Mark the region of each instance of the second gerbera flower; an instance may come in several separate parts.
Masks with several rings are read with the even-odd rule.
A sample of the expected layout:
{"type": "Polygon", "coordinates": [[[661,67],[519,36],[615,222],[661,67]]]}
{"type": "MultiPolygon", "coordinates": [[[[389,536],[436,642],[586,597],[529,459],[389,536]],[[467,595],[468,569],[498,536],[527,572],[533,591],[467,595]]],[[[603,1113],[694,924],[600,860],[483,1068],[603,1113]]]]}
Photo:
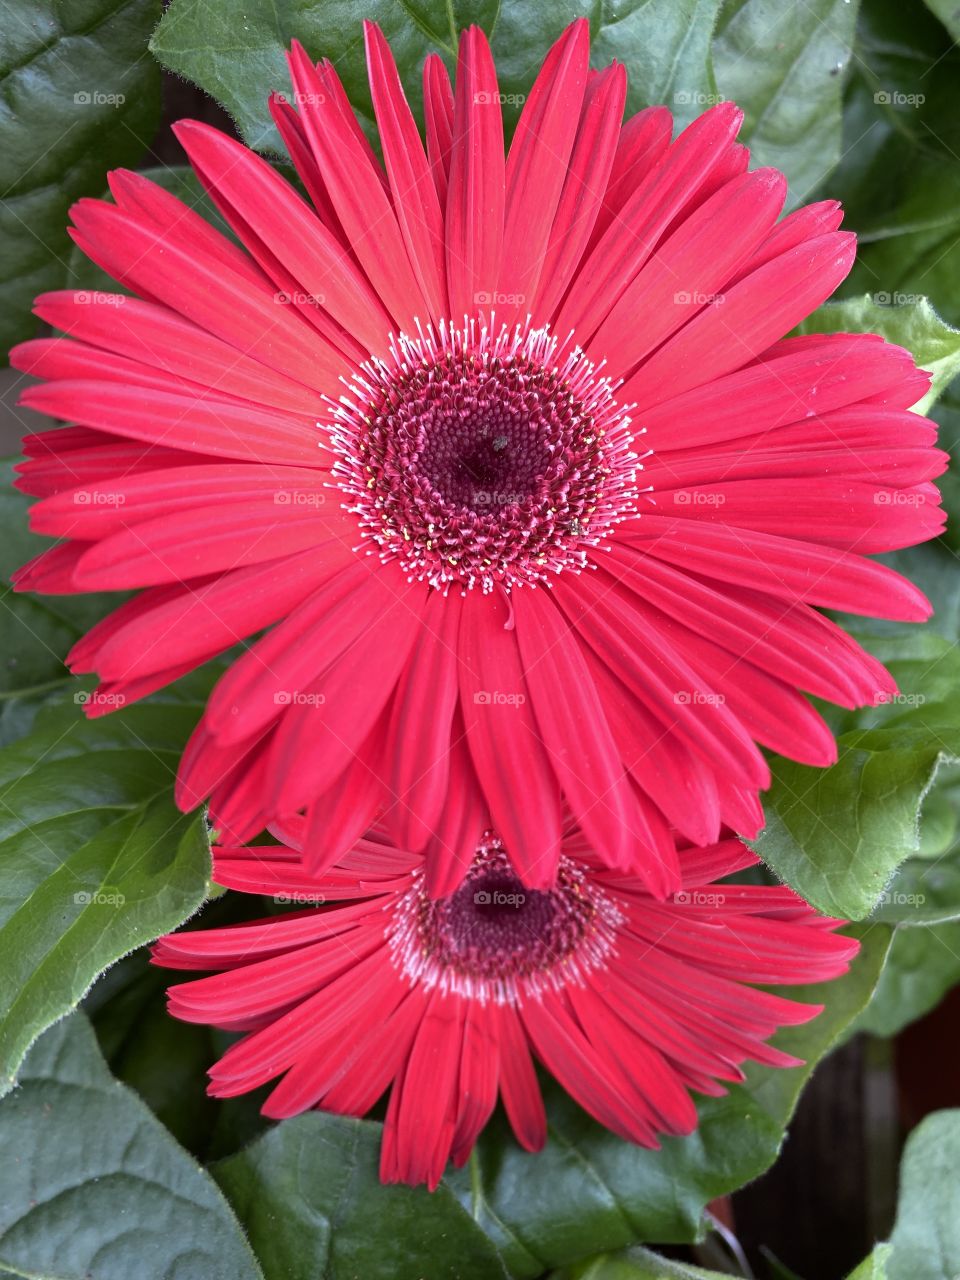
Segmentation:
{"type": "Polygon", "coordinates": [[[183,1019],[246,1032],[211,1070],[211,1095],[231,1098],[279,1078],[262,1110],[277,1119],[316,1107],[340,1114],[363,1115],[389,1090],[381,1164],[383,1180],[437,1184],[449,1158],[462,1165],[500,1098],[519,1142],[532,1151],[546,1141],[546,1116],[533,1063],[536,1058],[595,1119],[628,1141],[657,1147],[660,1134],[688,1134],[697,1122],[690,1091],[721,1096],[747,1060],[787,1068],[799,1061],[764,1042],[778,1027],[806,1022],[820,1011],[750,984],[819,982],[844,973],[859,944],[833,932],[840,922],[817,915],[788,888],[714,882],[757,861],[738,840],[678,853],[683,888],[672,902],[654,901],[638,880],[602,869],[579,836],[566,840],[555,885],[550,891],[530,890],[517,879],[501,841],[489,832],[466,856],[467,875],[455,893],[435,900],[426,891],[422,862],[374,833],[323,877],[306,873],[293,849],[271,846],[215,850],[215,880],[231,889],[269,895],[300,908],[283,916],[220,929],[188,930],[159,940],[153,962],[174,968],[223,971],[170,988],[170,1012],[183,1019]]]}
{"type": "Polygon", "coordinates": [[[385,164],[375,159],[332,68],[293,50],[294,103],[274,101],[275,118],[313,203],[312,209],[264,160],[213,129],[187,122],[179,133],[195,167],[244,247],[235,247],[174,198],[132,173],[113,174],[114,204],[82,200],[74,212],[76,242],[140,298],[60,293],[41,297],[37,314],[72,336],[24,344],[14,362],[49,381],[24,393],[25,403],[80,424],[30,439],[20,485],[39,497],[33,527],[68,540],[22,571],[19,586],[45,592],[147,587],[75,646],[71,665],[105,681],[93,711],[144,695],[245,638],[272,627],[221,679],[181,766],[179,801],[188,808],[210,795],[212,821],[237,840],[305,811],[307,859],[328,866],[379,814],[401,846],[427,852],[430,890],[449,893],[468,869],[457,854],[493,822],[526,885],[551,885],[570,812],[608,865],[636,868],[660,894],[680,882],[670,825],[698,844],[716,839],[722,823],[753,836],[768,772],[757,742],[812,765],[833,760],[833,737],[798,689],[853,707],[890,694],[890,676],[814,606],[919,621],[929,606],[903,578],[863,557],[935,536],[941,523],[931,479],[944,467],[929,424],[908,411],[928,385],[905,352],[869,335],[782,338],[846,276],[855,247],[831,201],[781,217],[785,180],[771,169],[748,173],[736,107],[720,104],[671,141],[670,113],[658,107],[623,122],[624,68],[589,73],[587,23],[579,21],[549,51],[505,160],[497,81],[486,39],[474,28],[462,37],[455,95],[437,57],[425,65],[427,144],[422,144],[383,36],[368,26],[368,61],[385,164]]]}

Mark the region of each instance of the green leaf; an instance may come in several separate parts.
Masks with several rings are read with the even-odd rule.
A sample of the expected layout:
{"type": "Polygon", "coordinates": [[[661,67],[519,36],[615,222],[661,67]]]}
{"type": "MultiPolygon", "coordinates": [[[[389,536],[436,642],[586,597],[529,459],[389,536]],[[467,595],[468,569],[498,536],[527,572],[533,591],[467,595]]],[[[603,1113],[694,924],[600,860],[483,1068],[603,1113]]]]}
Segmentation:
{"type": "MultiPolygon", "coordinates": [[[[722,0],[628,0],[591,21],[591,62],[596,68],[616,59],[625,65],[628,75],[627,114],[653,104],[666,103],[682,125],[701,113],[717,97],[710,65],[710,44],[722,0]]],[[[517,0],[501,3],[492,42],[502,93],[521,97],[528,90],[550,44],[570,21],[584,13],[583,6],[569,0],[560,5],[538,8],[517,0]]],[[[519,112],[505,111],[508,122],[519,112]]]]}
{"type": "Polygon", "coordinates": [[[887,1262],[887,1280],[955,1280],[960,1270],[960,1181],[956,1178],[960,1163],[960,1110],[934,1112],[925,1118],[908,1139],[901,1164],[899,1201],[896,1220],[890,1242],[892,1250],[887,1262]]]}
{"type": "Polygon", "coordinates": [[[185,690],[177,691],[93,721],[86,720],[73,700],[41,709],[30,735],[0,751],[0,969],[5,976],[0,1004],[0,1091],[10,1087],[28,1046],[45,1028],[76,1006],[96,977],[119,957],[182,923],[205,900],[210,866],[208,838],[203,817],[179,815],[169,794],[181,748],[198,715],[198,705],[185,690]]]}
{"type": "MultiPolygon", "coordinates": [[[[165,993],[171,982],[170,972],[151,966],[146,948],[140,948],[101,976],[83,1001],[83,1010],[91,1020],[102,1051],[114,1076],[133,1088],[184,1147],[204,1162],[233,1154],[266,1129],[270,1123],[258,1112],[269,1090],[268,1085],[236,1099],[213,1099],[206,1094],[208,1069],[235,1037],[203,1024],[185,1023],[168,1016],[165,993]]],[[[264,913],[259,897],[226,892],[206,905],[197,921],[204,928],[216,928],[257,919],[264,913]]]]}
{"type": "MultiPolygon", "coordinates": [[[[283,0],[269,8],[245,5],[242,0],[225,0],[216,6],[198,6],[190,0],[172,0],[150,45],[162,64],[194,81],[226,107],[250,146],[282,153],[282,145],[267,111],[268,93],[290,85],[283,53],[297,37],[314,57],[331,57],[361,118],[369,125],[374,116],[365,71],[360,12],[342,0],[320,8],[304,0],[283,0]]],[[[491,35],[508,128],[514,120],[548,48],[567,24],[583,12],[576,0],[561,0],[549,6],[533,6],[521,0],[438,0],[398,5],[388,0],[369,0],[361,15],[379,23],[392,45],[404,85],[416,112],[421,110],[421,67],[427,51],[437,50],[453,66],[459,30],[475,22],[491,35]]],[[[626,65],[630,77],[629,110],[666,101],[684,121],[702,111],[714,92],[708,53],[720,0],[628,0],[591,22],[593,61],[598,66],[615,57],[626,65]]]]}
{"type": "Polygon", "coordinates": [[[960,811],[960,790],[957,779],[958,769],[952,768],[922,807],[920,855],[903,864],[883,896],[874,918],[897,925],[892,945],[874,996],[857,1023],[857,1029],[889,1038],[936,1006],[946,993],[960,981],[960,841],[956,837],[957,816],[960,811]],[[925,839],[932,815],[939,840],[925,839]],[[938,844],[946,831],[946,847],[938,844]]]}
{"type": "Polygon", "coordinates": [[[701,1102],[699,1127],[689,1138],[665,1138],[660,1152],[632,1147],[595,1124],[557,1087],[548,1088],[549,1143],[536,1157],[522,1153],[499,1122],[487,1129],[468,1168],[447,1177],[465,1206],[498,1246],[512,1274],[532,1278],[550,1266],[568,1265],[574,1259],[643,1242],[680,1243],[700,1238],[704,1229],[704,1208],[709,1201],[744,1185],[766,1170],[776,1158],[797,1099],[812,1070],[870,998],[891,936],[886,926],[874,926],[863,935],[863,950],[845,979],[811,988],[791,988],[790,996],[826,1005],[824,1013],[807,1025],[781,1030],[774,1043],[805,1060],[806,1066],[785,1070],[750,1067],[745,1085],[731,1088],[726,1097],[701,1102]]]}
{"type": "Polygon", "coordinates": [[[713,53],[717,86],[722,95],[733,100],[746,112],[742,140],[749,143],[755,165],[772,165],[782,170],[790,182],[790,204],[801,203],[827,177],[841,155],[841,105],[843,77],[851,56],[858,4],[849,0],[808,0],[802,5],[784,5],[777,0],[728,0],[722,11],[713,53]]]}
{"type": "Polygon", "coordinates": [[[204,1025],[182,1022],[168,1016],[164,994],[170,983],[170,974],[152,967],[143,948],[119,963],[94,986],[84,1003],[84,1010],[91,1018],[102,1050],[114,1075],[135,1090],[180,1144],[199,1158],[205,1156],[221,1104],[206,1095],[207,1069],[217,1056],[216,1032],[204,1025]]]}
{"type": "Polygon", "coordinates": [[[847,224],[859,234],[860,248],[857,262],[842,291],[850,294],[867,291],[908,299],[929,294],[936,309],[953,323],[960,323],[960,121],[956,109],[956,87],[960,66],[960,53],[938,22],[919,5],[904,5],[896,0],[871,0],[862,7],[844,119],[844,161],[830,181],[826,194],[842,199],[847,213],[847,224]]]}
{"type": "Polygon", "coordinates": [[[457,29],[476,22],[489,32],[497,17],[497,0],[467,0],[445,4],[392,5],[385,0],[371,0],[361,13],[352,5],[339,0],[320,9],[301,0],[281,0],[269,8],[243,5],[242,0],[226,0],[202,10],[188,0],[172,0],[149,46],[163,65],[192,80],[224,106],[234,118],[241,133],[250,146],[283,154],[283,147],[266,105],[271,91],[288,91],[290,82],[284,54],[294,38],[300,40],[315,59],[331,57],[355,108],[367,124],[374,118],[365,72],[362,17],[379,22],[392,46],[406,90],[419,109],[421,103],[420,72],[425,54],[433,48],[450,61],[455,54],[457,29]]]}
{"type": "Polygon", "coordinates": [[[908,1025],[936,1007],[947,992],[960,982],[960,923],[951,923],[915,928],[897,927],[888,957],[872,1000],[856,1023],[854,1030],[892,1038],[908,1025]]]}
{"type": "Polygon", "coordinates": [[[907,858],[920,852],[919,809],[944,762],[960,757],[960,711],[955,693],[960,677],[960,654],[956,646],[927,630],[915,631],[869,642],[868,647],[894,674],[903,700],[843,718],[860,726],[838,733],[838,763],[826,769],[816,769],[778,758],[773,761],[774,784],[765,796],[766,827],[752,844],[760,856],[782,878],[824,913],[862,920],[874,910],[894,871],[907,858]]]}
{"type": "Polygon", "coordinates": [[[722,1280],[730,1273],[721,1273],[661,1257],[643,1248],[637,1247],[616,1255],[605,1255],[557,1272],[553,1280],[722,1280]]]}
{"type": "Polygon", "coordinates": [[[495,1280],[506,1274],[494,1248],[443,1184],[432,1194],[423,1189],[381,1185],[378,1177],[379,1125],[321,1113],[308,1113],[277,1125],[245,1150],[213,1167],[212,1171],[245,1228],[268,1280],[337,1280],[355,1276],[370,1280],[495,1280]]]}
{"type": "Polygon", "coordinates": [[[146,43],[160,13],[159,0],[75,0],[70,5],[46,0],[11,0],[5,6],[0,35],[0,62],[5,110],[4,145],[0,162],[0,348],[5,352],[13,343],[30,336],[37,326],[29,311],[36,294],[61,284],[70,247],[66,227],[68,208],[79,196],[100,194],[108,168],[134,164],[149,144],[159,122],[159,70],[149,55],[146,43]]]}
{"type": "Polygon", "coordinates": [[[931,389],[915,408],[918,412],[926,413],[960,372],[960,332],[947,324],[936,314],[928,299],[922,297],[908,303],[889,305],[895,295],[879,294],[825,304],[799,326],[802,333],[873,332],[910,351],[918,365],[932,374],[933,379],[931,389]]]}
{"type": "Polygon", "coordinates": [[[881,1244],[876,1246],[872,1253],[850,1274],[847,1280],[888,1280],[887,1264],[891,1251],[891,1246],[887,1244],[881,1244]]]}
{"type": "Polygon", "coordinates": [[[960,842],[956,838],[957,819],[960,812],[960,789],[957,782],[957,766],[945,766],[934,789],[924,802],[920,820],[920,845],[917,855],[904,862],[882,896],[873,918],[905,928],[925,927],[960,920],[960,842]],[[939,840],[946,832],[948,839],[942,847],[926,835],[932,819],[939,840]]]}
{"type": "Polygon", "coordinates": [[[955,0],[925,0],[926,5],[939,19],[945,25],[953,41],[960,41],[960,7],[955,0]]]}
{"type": "MultiPolygon", "coordinates": [[[[868,289],[878,301],[910,305],[927,296],[952,323],[960,323],[960,307],[956,298],[960,281],[960,215],[957,211],[960,200],[960,164],[939,156],[918,156],[914,153],[910,158],[911,172],[904,176],[904,196],[893,209],[881,216],[875,211],[862,232],[851,216],[849,225],[861,235],[858,259],[842,290],[847,295],[868,289]]],[[[896,146],[905,145],[898,138],[896,146]]]]}
{"type": "Polygon", "coordinates": [[[29,733],[37,715],[45,702],[61,691],[61,686],[59,680],[55,685],[14,695],[0,696],[0,747],[7,746],[29,733]]]}
{"type": "Polygon", "coordinates": [[[49,610],[37,597],[16,594],[11,588],[0,587],[0,694],[0,699],[27,690],[36,690],[68,678],[62,660],[82,632],[58,613],[56,605],[49,610]]]}
{"type": "Polygon", "coordinates": [[[135,1276],[193,1280],[263,1280],[263,1275],[234,1216],[212,1179],[181,1149],[135,1094],[112,1079],[97,1049],[94,1036],[84,1018],[77,1013],[46,1033],[29,1055],[18,1090],[0,1105],[0,1139],[7,1157],[0,1163],[0,1264],[18,1276],[70,1280],[128,1280],[135,1276]]]}

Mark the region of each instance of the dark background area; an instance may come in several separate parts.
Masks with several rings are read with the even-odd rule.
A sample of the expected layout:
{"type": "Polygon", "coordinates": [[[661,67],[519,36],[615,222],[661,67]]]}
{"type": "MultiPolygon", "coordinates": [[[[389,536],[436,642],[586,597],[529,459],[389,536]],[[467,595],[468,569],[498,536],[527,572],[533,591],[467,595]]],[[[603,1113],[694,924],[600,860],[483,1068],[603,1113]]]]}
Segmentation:
{"type": "Polygon", "coordinates": [[[960,989],[953,989],[938,1007],[889,1041],[859,1035],[826,1058],[803,1093],[779,1160],[767,1174],[732,1197],[733,1227],[759,1278],[771,1275],[764,1258],[767,1251],[804,1280],[838,1280],[855,1268],[878,1240],[888,1238],[896,1206],[897,1174],[902,1146],[909,1132],[930,1112],[960,1105],[960,1078],[957,1071],[960,1019],[960,989]]]}

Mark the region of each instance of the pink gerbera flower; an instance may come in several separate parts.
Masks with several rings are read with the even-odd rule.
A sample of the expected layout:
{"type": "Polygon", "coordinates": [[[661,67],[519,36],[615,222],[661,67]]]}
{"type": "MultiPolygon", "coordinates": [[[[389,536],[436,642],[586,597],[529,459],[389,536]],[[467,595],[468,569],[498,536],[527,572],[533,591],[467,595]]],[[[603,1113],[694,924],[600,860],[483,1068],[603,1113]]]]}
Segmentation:
{"type": "Polygon", "coordinates": [[[697,844],[717,839],[722,822],[750,837],[763,823],[758,794],[770,777],[758,743],[811,765],[834,760],[833,736],[800,690],[852,708],[893,692],[889,675],[816,606],[915,621],[928,616],[921,592],[866,556],[931,538],[942,528],[932,479],[945,465],[930,424],[909,410],[929,385],[906,352],[868,334],[783,338],[844,279],[855,253],[832,200],[781,217],[786,181],[772,168],[749,172],[734,104],[713,107],[672,141],[670,112],[654,107],[623,122],[625,68],[588,69],[588,23],[579,20],[547,54],[506,157],[496,75],[486,39],[475,27],[462,35],[455,91],[438,56],[425,60],[425,147],[380,30],[366,26],[370,81],[385,162],[374,156],[331,65],[291,51],[294,103],[275,97],[272,113],[311,200],[305,200],[262,158],[210,127],[185,121],[177,134],[242,248],[136,173],[112,174],[114,204],[84,199],[74,209],[75,242],[139,297],[53,292],[38,299],[37,315],[69,335],[26,343],[13,354],[18,367],[49,381],[27,389],[22,402],[79,425],[30,437],[20,486],[38,497],[32,527],[65,540],[21,571],[17,586],[48,593],[145,587],[75,646],[70,665],[104,681],[91,713],[143,696],[265,628],[219,682],[181,765],[179,802],[189,808],[208,795],[213,822],[235,841],[304,813],[309,865],[329,866],[378,818],[401,846],[426,853],[431,892],[450,893],[468,868],[458,854],[495,826],[526,885],[553,884],[564,825],[571,816],[608,866],[636,869],[662,895],[680,883],[671,826],[697,844]]]}
{"type": "Polygon", "coordinates": [[[799,1060],[763,1043],[779,1026],[807,1022],[820,1010],[747,985],[813,983],[844,973],[859,944],[832,932],[841,922],[819,916],[788,888],[713,882],[757,861],[737,839],[678,853],[683,890],[666,903],[652,898],[640,880],[603,868],[579,837],[565,843],[553,889],[532,891],[518,879],[500,841],[488,833],[470,860],[465,880],[449,897],[430,898],[420,857],[399,851],[378,835],[366,839],[335,868],[318,877],[306,872],[296,852],[281,846],[218,849],[215,879],[227,887],[312,906],[249,924],[168,935],[155,945],[154,962],[168,967],[224,971],[170,988],[170,1011],[179,1018],[246,1032],[211,1070],[211,1095],[233,1097],[283,1076],[264,1103],[264,1115],[283,1119],[313,1107],[361,1117],[389,1090],[380,1172],[384,1181],[437,1184],[449,1158],[462,1165],[500,1097],[519,1143],[533,1151],[544,1144],[547,1124],[533,1063],[536,1058],[593,1117],[625,1139],[656,1148],[659,1134],[686,1134],[695,1127],[696,1113],[689,1091],[721,1096],[747,1059],[781,1068],[799,1060]]]}

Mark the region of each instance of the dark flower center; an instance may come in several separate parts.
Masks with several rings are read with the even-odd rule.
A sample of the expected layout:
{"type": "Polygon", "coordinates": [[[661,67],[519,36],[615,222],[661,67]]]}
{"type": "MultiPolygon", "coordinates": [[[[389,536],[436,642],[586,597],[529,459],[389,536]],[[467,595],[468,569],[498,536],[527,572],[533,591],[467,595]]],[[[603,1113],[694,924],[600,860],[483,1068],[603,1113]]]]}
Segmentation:
{"type": "Polygon", "coordinates": [[[588,913],[573,907],[562,890],[547,892],[525,888],[517,877],[499,864],[499,860],[471,875],[447,901],[426,906],[426,925],[439,958],[472,971],[496,976],[508,966],[521,969],[542,968],[568,953],[581,938],[588,913]]]}
{"type": "Polygon", "coordinates": [[[401,903],[392,934],[394,954],[409,977],[482,998],[515,999],[519,988],[534,992],[547,983],[555,986],[588,968],[595,967],[610,950],[619,915],[609,898],[589,883],[585,869],[568,858],[561,858],[555,887],[545,891],[526,888],[512,870],[501,842],[491,834],[480,848],[460,888],[447,898],[431,900],[418,884],[401,903]]]}
{"type": "Polygon", "coordinates": [[[464,332],[443,328],[439,340],[431,332],[416,341],[403,336],[394,345],[391,361],[372,361],[357,376],[351,394],[335,405],[332,443],[339,457],[333,471],[364,533],[377,543],[383,558],[398,558],[412,577],[446,589],[452,581],[467,587],[533,583],[565,568],[582,569],[588,551],[634,509],[637,464],[625,411],[614,401],[609,383],[577,348],[560,347],[544,330],[503,332],[496,339],[471,327],[464,332]]]}
{"type": "Polygon", "coordinates": [[[443,419],[425,438],[419,465],[443,502],[463,507],[480,514],[490,514],[483,509],[515,505],[532,496],[550,469],[550,452],[544,440],[543,424],[531,421],[530,413],[521,406],[510,405],[504,397],[493,403],[480,406],[473,412],[443,419]]]}

